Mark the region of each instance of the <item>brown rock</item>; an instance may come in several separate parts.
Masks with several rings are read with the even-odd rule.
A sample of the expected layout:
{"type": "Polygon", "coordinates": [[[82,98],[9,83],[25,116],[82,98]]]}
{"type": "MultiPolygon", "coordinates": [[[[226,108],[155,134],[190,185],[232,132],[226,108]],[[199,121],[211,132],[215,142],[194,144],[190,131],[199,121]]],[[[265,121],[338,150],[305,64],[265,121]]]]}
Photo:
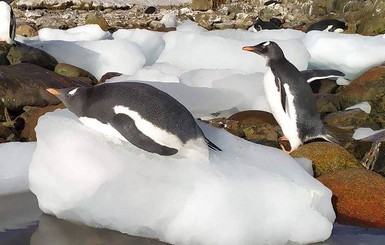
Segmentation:
{"type": "Polygon", "coordinates": [[[340,110],[341,109],[340,100],[341,100],[339,96],[334,94],[324,93],[317,93],[319,94],[315,94],[317,108],[321,115],[323,115],[327,113],[336,112],[340,110]]]}
{"type": "Polygon", "coordinates": [[[385,65],[369,69],[369,70],[354,80],[347,86],[345,86],[339,94],[341,97],[341,104],[344,109],[348,107],[364,101],[368,101],[371,105],[373,110],[378,113],[385,112],[385,65]]]}
{"type": "Polygon", "coordinates": [[[61,102],[61,104],[44,107],[43,108],[39,107],[34,107],[28,106],[24,107],[24,111],[25,111],[27,115],[25,115],[25,126],[21,134],[22,137],[28,141],[36,141],[36,135],[35,128],[38,122],[39,117],[43,115],[48,112],[51,112],[59,108],[65,108],[65,107],[61,102]]]}
{"type": "Polygon", "coordinates": [[[16,30],[16,34],[19,35],[27,37],[33,37],[38,36],[38,32],[37,28],[28,24],[22,24],[18,26],[17,26],[16,30]]]}
{"type": "Polygon", "coordinates": [[[100,12],[98,12],[94,14],[90,14],[86,16],[85,20],[85,24],[95,24],[99,25],[102,30],[107,31],[109,30],[110,26],[100,12]]]}
{"type": "Polygon", "coordinates": [[[375,130],[379,129],[379,127],[369,115],[365,112],[358,108],[357,109],[353,109],[341,111],[333,113],[331,113],[324,117],[323,120],[325,124],[345,129],[349,130],[352,129],[356,129],[362,127],[367,127],[371,128],[375,130]]]}
{"type": "Polygon", "coordinates": [[[385,197],[384,193],[385,187],[385,178],[371,171],[364,169],[353,168],[323,175],[317,179],[321,182],[333,192],[332,202],[336,213],[336,220],[338,223],[368,227],[385,228],[385,197]]]}
{"type": "Polygon", "coordinates": [[[291,153],[291,156],[295,158],[307,158],[313,161],[314,176],[317,177],[327,173],[333,172],[337,170],[343,170],[351,168],[363,168],[363,166],[346,150],[341,146],[332,143],[326,142],[314,142],[303,145],[291,153]]]}
{"type": "Polygon", "coordinates": [[[25,45],[25,44],[18,43],[18,44],[11,47],[7,55],[7,59],[8,59],[11,65],[17,64],[24,63],[34,64],[53,71],[55,67],[58,63],[55,58],[50,55],[47,53],[39,49],[25,45]]]}
{"type": "Polygon", "coordinates": [[[192,0],[192,4],[191,6],[192,10],[205,11],[212,9],[216,9],[219,5],[225,2],[225,0],[192,0]]]}
{"type": "Polygon", "coordinates": [[[92,74],[85,70],[80,68],[73,65],[63,63],[59,63],[55,68],[55,72],[64,76],[70,77],[73,78],[85,77],[90,79],[91,81],[90,85],[91,84],[94,85],[98,83],[98,81],[92,74]]]}
{"type": "Polygon", "coordinates": [[[0,66],[0,98],[2,99],[0,103],[5,107],[13,111],[21,111],[23,107],[28,105],[33,106],[44,106],[58,104],[61,102],[54,96],[45,90],[48,88],[61,88],[79,86],[91,86],[81,82],[75,81],[67,77],[57,74],[53,72],[32,64],[16,64],[18,65],[0,66]]]}

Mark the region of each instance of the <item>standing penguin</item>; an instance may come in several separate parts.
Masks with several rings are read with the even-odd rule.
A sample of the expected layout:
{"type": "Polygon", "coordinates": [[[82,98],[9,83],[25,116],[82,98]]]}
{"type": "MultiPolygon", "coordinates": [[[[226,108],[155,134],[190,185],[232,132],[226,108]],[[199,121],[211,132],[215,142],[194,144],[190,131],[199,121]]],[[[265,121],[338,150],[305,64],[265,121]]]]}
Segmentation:
{"type": "Polygon", "coordinates": [[[302,74],[295,66],[286,59],[280,47],[275,42],[267,41],[254,46],[249,46],[243,47],[243,50],[254,52],[266,58],[267,62],[267,70],[264,77],[265,94],[270,107],[274,116],[281,128],[284,134],[283,139],[288,139],[291,146],[291,151],[286,150],[282,144],[281,147],[285,152],[290,153],[305,142],[317,138],[322,138],[330,142],[339,143],[332,136],[327,133],[316,107],[316,102],[306,78],[302,74]]]}
{"type": "Polygon", "coordinates": [[[2,1],[0,1],[0,42],[5,42],[9,44],[13,44],[14,42],[15,33],[16,27],[16,19],[13,13],[12,9],[6,2],[2,1]]]}
{"type": "Polygon", "coordinates": [[[115,136],[125,141],[129,141],[134,145],[144,150],[161,155],[172,155],[177,153],[181,149],[185,147],[202,146],[207,149],[206,142],[209,147],[216,150],[221,150],[206,138],[189,111],[180,103],[175,99],[166,93],[152,86],[137,82],[122,82],[118,83],[103,84],[93,87],[83,87],[60,89],[47,89],[50,93],[55,95],[65,104],[67,108],[77,116],[85,125],[109,135],[115,136]]]}

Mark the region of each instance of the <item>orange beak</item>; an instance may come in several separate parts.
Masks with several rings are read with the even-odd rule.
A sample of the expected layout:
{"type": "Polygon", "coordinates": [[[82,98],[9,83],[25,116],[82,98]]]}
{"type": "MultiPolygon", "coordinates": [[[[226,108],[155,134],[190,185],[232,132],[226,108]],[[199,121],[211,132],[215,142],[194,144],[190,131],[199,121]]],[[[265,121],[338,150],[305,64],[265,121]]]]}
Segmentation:
{"type": "Polygon", "coordinates": [[[250,46],[246,46],[242,48],[242,50],[249,51],[254,51],[254,47],[250,46]]]}
{"type": "Polygon", "coordinates": [[[59,95],[60,94],[57,90],[52,88],[45,89],[48,91],[48,92],[54,95],[59,95]]]}

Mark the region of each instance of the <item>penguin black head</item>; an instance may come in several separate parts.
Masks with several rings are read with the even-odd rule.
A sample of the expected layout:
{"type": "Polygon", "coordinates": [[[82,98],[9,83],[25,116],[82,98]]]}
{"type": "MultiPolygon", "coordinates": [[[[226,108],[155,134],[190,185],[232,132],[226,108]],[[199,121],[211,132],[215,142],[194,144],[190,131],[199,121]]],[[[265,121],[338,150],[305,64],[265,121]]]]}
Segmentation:
{"type": "Polygon", "coordinates": [[[246,46],[242,48],[242,49],[246,51],[250,51],[258,54],[268,59],[268,60],[275,59],[279,59],[283,57],[284,57],[283,51],[281,49],[275,42],[270,41],[266,41],[254,46],[246,46]]]}
{"type": "Polygon", "coordinates": [[[81,116],[81,113],[83,104],[82,99],[86,93],[86,88],[84,87],[72,87],[70,88],[59,89],[49,88],[47,90],[48,92],[54,95],[61,101],[62,101],[65,106],[77,116],[81,116]]]}

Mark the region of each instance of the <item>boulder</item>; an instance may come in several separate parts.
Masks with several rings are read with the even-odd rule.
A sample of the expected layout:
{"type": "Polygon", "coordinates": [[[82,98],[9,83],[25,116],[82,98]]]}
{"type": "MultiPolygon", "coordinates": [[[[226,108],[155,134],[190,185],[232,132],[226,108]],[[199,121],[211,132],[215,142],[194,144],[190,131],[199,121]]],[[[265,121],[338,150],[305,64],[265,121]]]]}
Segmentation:
{"type": "Polygon", "coordinates": [[[361,168],[351,168],[346,170],[336,171],[323,175],[317,178],[322,183],[331,190],[333,194],[332,201],[336,214],[336,222],[343,224],[365,227],[385,228],[385,197],[384,193],[385,187],[385,178],[371,171],[361,168]]]}
{"type": "Polygon", "coordinates": [[[328,114],[328,115],[323,118],[323,120],[325,124],[345,129],[349,130],[352,129],[356,129],[362,127],[367,127],[371,128],[375,130],[379,129],[379,127],[369,115],[365,112],[358,108],[354,109],[352,109],[340,111],[328,114]]]}
{"type": "Polygon", "coordinates": [[[102,30],[104,31],[108,31],[110,27],[110,26],[106,20],[105,19],[100,12],[98,12],[94,14],[88,14],[85,19],[85,24],[95,24],[99,25],[102,30]]]}
{"type": "Polygon", "coordinates": [[[35,64],[36,65],[53,71],[55,67],[58,63],[56,59],[47,53],[39,49],[25,45],[25,44],[18,43],[17,45],[13,45],[9,50],[7,57],[11,65],[23,63],[35,64]]]}
{"type": "Polygon", "coordinates": [[[341,146],[332,143],[326,142],[313,142],[304,145],[298,148],[289,155],[295,158],[307,158],[313,161],[314,176],[317,177],[321,176],[327,173],[333,172],[339,170],[343,170],[351,168],[363,168],[363,166],[346,150],[341,146]]]}
{"type": "Polygon", "coordinates": [[[98,81],[92,74],[87,71],[83,69],[70,64],[63,63],[59,63],[55,68],[55,72],[61,75],[73,78],[85,77],[90,79],[91,80],[91,84],[94,85],[98,83],[98,81]]]}
{"type": "Polygon", "coordinates": [[[38,32],[37,28],[31,25],[27,24],[22,24],[18,26],[17,26],[16,30],[16,34],[19,35],[26,37],[33,37],[38,36],[38,32]]]}
{"type": "Polygon", "coordinates": [[[341,100],[339,96],[334,94],[324,93],[317,93],[319,94],[315,94],[317,108],[321,115],[328,114],[326,113],[336,112],[340,110],[341,108],[340,102],[341,100]]]}
{"type": "Polygon", "coordinates": [[[226,2],[225,0],[192,0],[192,4],[191,6],[192,10],[205,11],[218,8],[219,6],[220,5],[226,2]]]}
{"type": "Polygon", "coordinates": [[[370,69],[360,76],[352,81],[348,86],[344,86],[342,90],[338,95],[341,96],[341,104],[344,109],[348,107],[364,101],[368,101],[371,105],[373,110],[378,113],[385,112],[385,65],[381,66],[375,67],[370,69]]]}
{"type": "Polygon", "coordinates": [[[61,103],[55,96],[46,91],[46,88],[61,88],[79,86],[91,86],[89,85],[58,74],[33,64],[16,64],[18,65],[0,66],[0,99],[1,97],[0,108],[3,106],[13,111],[22,111],[23,106],[45,106],[61,103]]]}

